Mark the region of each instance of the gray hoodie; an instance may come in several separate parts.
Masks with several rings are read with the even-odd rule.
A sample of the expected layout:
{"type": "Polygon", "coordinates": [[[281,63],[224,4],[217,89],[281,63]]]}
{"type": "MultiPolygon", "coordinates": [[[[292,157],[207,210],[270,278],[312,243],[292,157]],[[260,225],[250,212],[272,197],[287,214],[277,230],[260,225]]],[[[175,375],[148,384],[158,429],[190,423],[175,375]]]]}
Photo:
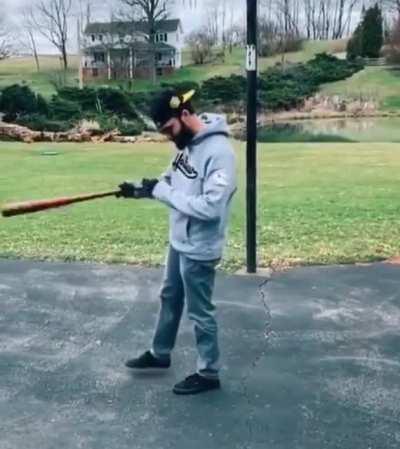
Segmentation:
{"type": "Polygon", "coordinates": [[[225,119],[221,116],[213,114],[205,114],[200,117],[206,126],[204,130],[197,134],[189,146],[183,151],[179,151],[170,168],[163,175],[153,191],[153,196],[170,207],[170,244],[176,250],[195,260],[213,260],[221,258],[225,241],[227,224],[231,200],[236,190],[236,170],[235,155],[228,139],[228,129],[225,119]]]}

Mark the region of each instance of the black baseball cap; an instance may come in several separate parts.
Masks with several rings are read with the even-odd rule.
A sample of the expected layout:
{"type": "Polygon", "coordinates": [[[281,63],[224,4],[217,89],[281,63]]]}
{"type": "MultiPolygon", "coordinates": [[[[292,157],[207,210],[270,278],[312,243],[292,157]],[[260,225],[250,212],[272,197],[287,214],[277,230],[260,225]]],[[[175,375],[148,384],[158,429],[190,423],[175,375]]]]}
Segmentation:
{"type": "Polygon", "coordinates": [[[192,112],[193,108],[190,101],[195,94],[195,90],[191,90],[185,93],[181,94],[174,90],[167,90],[160,93],[153,101],[151,105],[150,115],[159,130],[169,120],[174,117],[179,117],[184,109],[187,109],[192,112]]]}

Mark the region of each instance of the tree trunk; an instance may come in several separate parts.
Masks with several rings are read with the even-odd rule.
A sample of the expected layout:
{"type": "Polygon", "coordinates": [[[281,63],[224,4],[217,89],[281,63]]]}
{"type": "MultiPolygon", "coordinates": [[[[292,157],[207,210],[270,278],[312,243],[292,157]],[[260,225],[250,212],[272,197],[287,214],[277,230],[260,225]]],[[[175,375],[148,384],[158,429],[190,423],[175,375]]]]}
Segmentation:
{"type": "Polygon", "coordinates": [[[156,66],[157,62],[156,58],[155,39],[155,24],[153,21],[149,23],[150,33],[149,37],[150,45],[150,61],[151,79],[153,84],[157,84],[157,68],[156,66]]]}
{"type": "Polygon", "coordinates": [[[67,71],[68,67],[68,60],[67,51],[65,43],[64,42],[61,51],[62,55],[62,59],[64,71],[67,71]]]}
{"type": "Polygon", "coordinates": [[[29,33],[29,37],[31,41],[31,44],[34,57],[37,70],[37,72],[40,72],[40,65],[37,50],[35,40],[33,36],[33,34],[31,30],[29,30],[28,33],[29,33]]]}

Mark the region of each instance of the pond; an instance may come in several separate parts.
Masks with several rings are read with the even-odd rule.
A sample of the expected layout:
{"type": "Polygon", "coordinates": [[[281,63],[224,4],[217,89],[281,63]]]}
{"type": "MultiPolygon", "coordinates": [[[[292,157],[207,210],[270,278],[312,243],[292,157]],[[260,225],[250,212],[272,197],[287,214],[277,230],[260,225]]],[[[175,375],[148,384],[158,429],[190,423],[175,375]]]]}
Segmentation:
{"type": "Polygon", "coordinates": [[[294,121],[285,123],[281,122],[259,129],[259,140],[263,142],[324,142],[329,141],[336,142],[341,141],[370,142],[400,142],[400,117],[386,117],[382,118],[376,117],[358,118],[322,119],[294,121]]]}

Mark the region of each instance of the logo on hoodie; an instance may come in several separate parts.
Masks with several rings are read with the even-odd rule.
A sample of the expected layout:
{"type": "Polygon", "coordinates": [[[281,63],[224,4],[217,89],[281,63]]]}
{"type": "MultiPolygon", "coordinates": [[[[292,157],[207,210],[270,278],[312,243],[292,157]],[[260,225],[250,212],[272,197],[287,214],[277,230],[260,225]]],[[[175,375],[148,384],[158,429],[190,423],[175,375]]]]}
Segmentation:
{"type": "Polygon", "coordinates": [[[191,166],[188,160],[188,154],[184,155],[184,153],[183,152],[179,152],[176,157],[172,164],[174,171],[178,170],[186,177],[190,179],[196,179],[198,175],[198,173],[193,166],[191,166]]]}

